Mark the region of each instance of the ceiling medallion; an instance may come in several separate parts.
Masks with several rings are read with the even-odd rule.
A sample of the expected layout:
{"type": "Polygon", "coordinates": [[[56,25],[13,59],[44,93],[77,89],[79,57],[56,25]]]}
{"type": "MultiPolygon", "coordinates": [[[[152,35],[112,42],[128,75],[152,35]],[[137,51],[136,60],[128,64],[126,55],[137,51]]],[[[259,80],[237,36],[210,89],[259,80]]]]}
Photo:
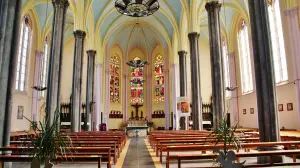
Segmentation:
{"type": "Polygon", "coordinates": [[[115,5],[115,7],[120,14],[121,12],[121,14],[133,17],[142,17],[149,16],[153,14],[159,9],[159,5],[158,0],[116,0],[115,5]]]}

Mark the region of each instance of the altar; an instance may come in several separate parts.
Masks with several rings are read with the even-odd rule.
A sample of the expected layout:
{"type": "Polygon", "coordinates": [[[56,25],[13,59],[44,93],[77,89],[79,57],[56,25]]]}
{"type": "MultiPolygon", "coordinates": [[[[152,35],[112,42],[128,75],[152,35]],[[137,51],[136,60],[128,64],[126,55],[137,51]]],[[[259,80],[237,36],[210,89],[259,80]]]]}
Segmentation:
{"type": "Polygon", "coordinates": [[[147,136],[148,128],[147,124],[147,120],[130,120],[127,122],[126,133],[128,137],[145,137],[147,136]]]}

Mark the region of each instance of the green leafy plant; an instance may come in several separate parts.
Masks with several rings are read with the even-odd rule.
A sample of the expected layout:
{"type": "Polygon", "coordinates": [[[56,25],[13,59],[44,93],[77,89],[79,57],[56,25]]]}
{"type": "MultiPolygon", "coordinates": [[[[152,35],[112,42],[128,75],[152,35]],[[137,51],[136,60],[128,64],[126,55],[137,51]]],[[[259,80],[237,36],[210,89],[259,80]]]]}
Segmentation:
{"type": "MultiPolygon", "coordinates": [[[[232,149],[236,149],[237,151],[240,147],[241,148],[239,136],[236,135],[237,125],[231,126],[227,124],[227,115],[225,114],[223,118],[220,120],[219,127],[214,130],[209,136],[212,136],[216,138],[215,143],[216,146],[214,150],[214,153],[218,153],[219,155],[217,158],[217,162],[219,163],[221,167],[228,167],[228,164],[230,164],[229,167],[234,167],[240,165],[241,164],[236,163],[234,163],[235,159],[232,159],[236,157],[235,156],[234,150],[233,152],[232,149]],[[222,145],[219,150],[218,146],[216,145],[220,145],[221,143],[222,145]]],[[[242,163],[241,163],[242,166],[244,164],[242,163]]]]}
{"type": "Polygon", "coordinates": [[[60,113],[58,109],[56,109],[54,116],[53,122],[48,128],[46,124],[47,123],[46,121],[37,123],[37,122],[29,120],[29,119],[25,117],[30,123],[35,135],[32,137],[30,142],[28,143],[29,142],[24,143],[27,147],[32,148],[34,149],[29,151],[31,151],[31,155],[36,159],[33,160],[39,160],[40,165],[43,164],[47,165],[46,164],[57,156],[59,155],[61,156],[65,156],[66,154],[71,152],[72,148],[72,142],[70,137],[68,136],[61,136],[59,129],[60,123],[60,113]]]}

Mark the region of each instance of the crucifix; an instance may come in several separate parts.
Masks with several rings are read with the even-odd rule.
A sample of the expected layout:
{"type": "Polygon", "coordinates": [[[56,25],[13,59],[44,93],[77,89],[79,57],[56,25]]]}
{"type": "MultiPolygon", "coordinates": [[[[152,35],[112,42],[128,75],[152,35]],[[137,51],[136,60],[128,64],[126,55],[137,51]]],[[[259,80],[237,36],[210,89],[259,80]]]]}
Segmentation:
{"type": "Polygon", "coordinates": [[[139,117],[138,113],[138,109],[143,106],[143,104],[139,104],[137,103],[133,105],[130,106],[135,107],[136,111],[136,115],[135,118],[138,119],[139,117]]]}

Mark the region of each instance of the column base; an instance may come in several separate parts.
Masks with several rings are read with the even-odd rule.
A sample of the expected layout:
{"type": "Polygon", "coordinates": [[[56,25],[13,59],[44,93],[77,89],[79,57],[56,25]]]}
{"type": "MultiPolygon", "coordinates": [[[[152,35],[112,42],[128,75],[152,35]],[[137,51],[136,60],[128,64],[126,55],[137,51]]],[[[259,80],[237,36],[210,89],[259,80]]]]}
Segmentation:
{"type": "MultiPolygon", "coordinates": [[[[265,156],[257,157],[257,163],[260,164],[271,163],[269,162],[278,163],[282,163],[283,161],[283,156],[279,155],[281,156],[271,156],[273,157],[265,156]]],[[[267,151],[282,150],[282,147],[276,146],[272,147],[261,147],[257,150],[262,151],[267,151]]]]}

